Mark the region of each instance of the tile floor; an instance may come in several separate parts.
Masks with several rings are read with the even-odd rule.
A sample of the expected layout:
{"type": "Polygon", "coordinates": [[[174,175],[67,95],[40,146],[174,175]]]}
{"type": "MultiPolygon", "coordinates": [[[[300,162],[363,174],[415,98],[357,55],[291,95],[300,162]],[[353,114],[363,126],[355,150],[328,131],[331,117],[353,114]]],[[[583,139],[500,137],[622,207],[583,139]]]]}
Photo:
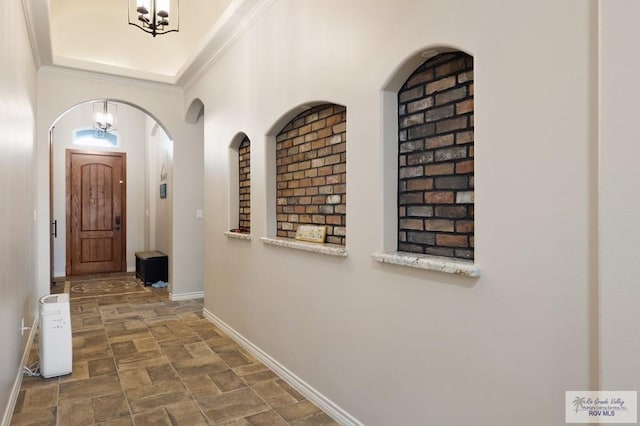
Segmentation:
{"type": "MultiPolygon", "coordinates": [[[[242,348],[202,316],[202,299],[170,302],[165,289],[155,289],[150,293],[132,294],[124,296],[104,296],[72,300],[71,307],[73,338],[73,374],[49,379],[25,376],[12,417],[11,425],[219,425],[336,425],[334,421],[242,348]]],[[[37,338],[30,355],[29,366],[37,360],[37,338]]],[[[51,292],[59,292],[60,284],[51,292]]]]}

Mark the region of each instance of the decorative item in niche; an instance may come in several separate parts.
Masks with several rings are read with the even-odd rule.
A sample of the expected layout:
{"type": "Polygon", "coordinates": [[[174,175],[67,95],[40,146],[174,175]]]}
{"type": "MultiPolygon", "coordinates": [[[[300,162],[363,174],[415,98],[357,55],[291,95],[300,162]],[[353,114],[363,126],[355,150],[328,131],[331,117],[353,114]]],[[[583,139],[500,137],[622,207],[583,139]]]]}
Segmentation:
{"type": "Polygon", "coordinates": [[[228,232],[238,233],[247,234],[251,231],[250,230],[249,228],[240,227],[240,228],[232,229],[228,232]]]}
{"type": "Polygon", "coordinates": [[[162,182],[166,182],[168,177],[168,174],[166,170],[166,166],[163,162],[160,175],[160,181],[162,182]]]}
{"type": "Polygon", "coordinates": [[[325,226],[303,225],[299,225],[297,229],[295,239],[305,241],[320,243],[324,243],[326,235],[327,227],[325,226]]]}
{"type": "Polygon", "coordinates": [[[166,199],[167,197],[167,185],[166,183],[162,183],[161,185],[160,183],[160,198],[162,199],[166,199]]]}

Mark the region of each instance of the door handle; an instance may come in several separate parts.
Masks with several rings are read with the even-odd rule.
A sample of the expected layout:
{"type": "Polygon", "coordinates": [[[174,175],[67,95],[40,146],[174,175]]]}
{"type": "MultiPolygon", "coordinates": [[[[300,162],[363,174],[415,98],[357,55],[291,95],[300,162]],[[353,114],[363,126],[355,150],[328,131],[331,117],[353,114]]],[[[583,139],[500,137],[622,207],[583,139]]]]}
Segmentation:
{"type": "Polygon", "coordinates": [[[53,226],[53,233],[52,231],[53,238],[57,238],[57,220],[54,220],[52,224],[53,226]]]}
{"type": "Polygon", "coordinates": [[[121,221],[121,217],[120,216],[116,216],[115,219],[115,228],[116,230],[120,230],[121,221]]]}

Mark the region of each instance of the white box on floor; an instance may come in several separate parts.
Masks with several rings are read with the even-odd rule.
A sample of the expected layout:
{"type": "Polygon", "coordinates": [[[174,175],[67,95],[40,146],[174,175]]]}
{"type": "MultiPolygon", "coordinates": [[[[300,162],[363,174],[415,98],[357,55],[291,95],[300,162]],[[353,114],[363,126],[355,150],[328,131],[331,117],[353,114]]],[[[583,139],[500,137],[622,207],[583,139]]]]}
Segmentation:
{"type": "Polygon", "coordinates": [[[68,374],[72,373],[72,340],[70,314],[69,294],[60,294],[43,296],[40,300],[40,372],[41,376],[46,378],[68,374]]]}

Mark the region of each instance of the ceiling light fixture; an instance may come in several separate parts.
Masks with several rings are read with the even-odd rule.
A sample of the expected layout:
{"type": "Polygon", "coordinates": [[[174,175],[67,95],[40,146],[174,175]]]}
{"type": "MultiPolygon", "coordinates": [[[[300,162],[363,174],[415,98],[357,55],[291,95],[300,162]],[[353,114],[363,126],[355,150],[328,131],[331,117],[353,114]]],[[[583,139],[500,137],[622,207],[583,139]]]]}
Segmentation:
{"type": "Polygon", "coordinates": [[[148,33],[154,36],[179,31],[179,25],[178,12],[179,0],[129,0],[129,24],[137,27],[148,33]]]}
{"type": "Polygon", "coordinates": [[[93,103],[93,114],[94,128],[95,128],[104,132],[116,131],[117,104],[105,100],[93,103]]]}

